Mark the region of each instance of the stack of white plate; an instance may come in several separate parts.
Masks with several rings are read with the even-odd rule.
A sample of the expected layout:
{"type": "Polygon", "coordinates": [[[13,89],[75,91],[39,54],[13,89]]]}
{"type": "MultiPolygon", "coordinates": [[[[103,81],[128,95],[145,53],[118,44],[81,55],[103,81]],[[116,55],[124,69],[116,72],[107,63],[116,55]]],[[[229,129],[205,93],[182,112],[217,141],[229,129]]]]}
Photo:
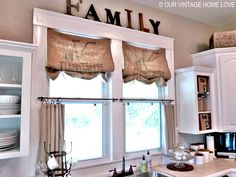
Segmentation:
{"type": "Polygon", "coordinates": [[[0,115],[5,115],[18,114],[20,111],[20,104],[16,104],[19,102],[20,98],[19,96],[13,95],[0,95],[0,115]]]}
{"type": "Polygon", "coordinates": [[[0,131],[0,151],[4,151],[9,150],[15,147],[17,142],[17,130],[13,129],[3,129],[1,130],[0,131]]]}

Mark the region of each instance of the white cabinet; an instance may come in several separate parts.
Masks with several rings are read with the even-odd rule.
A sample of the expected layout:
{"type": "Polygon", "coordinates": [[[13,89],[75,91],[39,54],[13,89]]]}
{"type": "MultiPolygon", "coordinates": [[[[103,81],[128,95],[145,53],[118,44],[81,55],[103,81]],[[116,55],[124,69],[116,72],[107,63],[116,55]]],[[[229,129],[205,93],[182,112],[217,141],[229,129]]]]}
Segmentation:
{"type": "Polygon", "coordinates": [[[214,97],[215,92],[214,89],[214,83],[213,70],[212,68],[198,67],[186,67],[188,68],[183,68],[175,71],[176,77],[176,99],[177,113],[177,117],[179,121],[179,132],[184,133],[197,134],[213,132],[216,129],[214,97]]]}
{"type": "Polygon", "coordinates": [[[236,112],[235,108],[236,94],[236,46],[231,48],[219,48],[210,50],[192,55],[193,59],[193,64],[199,66],[203,66],[214,67],[216,72],[217,90],[217,101],[218,119],[219,131],[236,131],[236,112]]]}
{"type": "Polygon", "coordinates": [[[230,177],[236,177],[236,173],[234,172],[229,173],[231,174],[226,174],[230,177]]]}
{"type": "Polygon", "coordinates": [[[2,135],[0,141],[0,159],[16,157],[24,156],[28,155],[29,148],[30,110],[31,79],[31,63],[32,53],[36,46],[31,44],[22,43],[4,40],[0,40],[0,98],[3,95],[17,96],[20,98],[18,102],[13,104],[6,101],[0,102],[0,132],[3,132],[7,130],[16,130],[17,137],[11,136],[6,137],[2,135]],[[5,148],[5,144],[9,146],[9,148],[5,148]],[[17,143],[8,143],[12,141],[17,143]]]}

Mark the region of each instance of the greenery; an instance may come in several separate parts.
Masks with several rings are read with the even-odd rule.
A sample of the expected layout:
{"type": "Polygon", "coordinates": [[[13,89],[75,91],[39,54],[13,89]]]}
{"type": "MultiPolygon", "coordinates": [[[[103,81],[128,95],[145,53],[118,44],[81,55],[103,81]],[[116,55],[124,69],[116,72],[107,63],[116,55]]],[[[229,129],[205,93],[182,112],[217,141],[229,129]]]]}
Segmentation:
{"type": "Polygon", "coordinates": [[[156,104],[150,103],[130,103],[126,105],[126,123],[127,125],[131,125],[135,123],[139,124],[140,123],[141,123],[147,127],[152,127],[152,128],[156,127],[159,123],[160,113],[160,103],[154,103],[156,104]]]}

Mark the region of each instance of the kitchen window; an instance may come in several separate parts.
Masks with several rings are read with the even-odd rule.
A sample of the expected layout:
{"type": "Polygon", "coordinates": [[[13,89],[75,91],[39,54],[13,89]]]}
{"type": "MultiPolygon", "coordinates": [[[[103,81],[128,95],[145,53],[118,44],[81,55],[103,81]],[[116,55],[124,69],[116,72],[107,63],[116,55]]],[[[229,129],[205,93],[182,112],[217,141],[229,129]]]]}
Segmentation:
{"type": "Polygon", "coordinates": [[[125,123],[126,131],[126,138],[125,136],[126,142],[126,153],[130,153],[140,151],[146,151],[152,149],[152,150],[161,148],[161,114],[160,108],[161,104],[159,103],[153,103],[147,102],[139,103],[135,102],[137,103],[126,103],[125,106],[125,111],[126,125],[125,123]]]}
{"type": "Polygon", "coordinates": [[[159,89],[155,83],[147,85],[142,83],[138,81],[134,81],[123,84],[123,98],[134,98],[126,102],[125,105],[125,152],[130,154],[131,153],[150,150],[161,151],[161,131],[161,102],[152,102],[147,99],[155,99],[159,98],[160,92],[159,94],[159,89]],[[136,101],[140,98],[147,101],[136,101]]]}
{"type": "MultiPolygon", "coordinates": [[[[151,101],[155,99],[162,98],[165,89],[158,87],[156,83],[150,84],[145,84],[139,81],[134,80],[125,84],[122,76],[122,63],[123,51],[119,52],[120,57],[113,58],[116,68],[114,72],[106,74],[107,82],[99,75],[93,79],[88,80],[71,77],[63,72],[54,81],[50,79],[49,94],[52,97],[67,97],[90,98],[124,98],[124,101],[86,101],[84,100],[65,102],[65,131],[66,147],[70,149],[70,142],[72,142],[72,155],[73,159],[79,162],[79,166],[89,166],[116,160],[125,156],[130,159],[140,157],[150,149],[152,154],[160,153],[162,149],[162,125],[161,102],[151,101]],[[140,99],[147,99],[144,101],[136,101],[140,99]],[[132,98],[128,102],[126,98],[132,98]]],[[[111,48],[114,48],[121,43],[112,43],[111,48]]],[[[114,51],[118,52],[116,48],[112,53],[115,56],[114,51]]]]}
{"type": "MultiPolygon", "coordinates": [[[[74,158],[72,159],[76,161],[96,159],[101,159],[105,157],[104,150],[104,144],[105,140],[104,127],[106,123],[104,113],[104,106],[103,102],[99,101],[88,101],[84,100],[76,101],[67,101],[62,102],[65,106],[65,134],[66,148],[69,152],[72,141],[72,152],[70,155],[74,158]]],[[[61,73],[56,80],[50,80],[49,93],[51,97],[59,97],[98,98],[102,98],[106,89],[106,84],[104,84],[103,79],[99,76],[91,80],[86,80],[78,78],[71,77],[64,73],[61,73]]]]}
{"type": "MultiPolygon", "coordinates": [[[[41,87],[39,90],[33,83],[32,97],[47,96],[64,97],[80,97],[77,93],[82,93],[81,89],[87,91],[81,97],[123,98],[123,76],[124,62],[123,41],[127,41],[128,43],[143,44],[143,46],[153,49],[164,48],[166,57],[172,76],[174,76],[174,39],[159,35],[155,35],[147,33],[139,32],[125,28],[117,28],[117,26],[93,22],[89,20],[84,20],[80,18],[75,19],[74,17],[66,15],[58,15],[53,12],[48,13],[47,11],[39,9],[34,9],[34,43],[38,45],[38,49],[35,53],[34,65],[33,69],[36,73],[32,75],[32,83],[41,82],[41,87]],[[114,66],[105,71],[99,71],[99,73],[106,73],[108,77],[107,83],[101,80],[99,86],[95,86],[84,89],[84,84],[77,84],[69,79],[65,79],[66,75],[57,77],[58,73],[65,71],[69,74],[78,74],[83,77],[84,71],[79,73],[69,72],[65,69],[72,69],[74,68],[55,67],[48,62],[50,56],[58,62],[58,56],[63,50],[59,49],[59,52],[54,52],[48,44],[54,44],[61,47],[72,49],[74,45],[68,45],[68,41],[63,45],[58,45],[58,41],[53,38],[52,43],[49,42],[48,35],[50,31],[49,26],[59,32],[65,32],[72,35],[84,35],[92,38],[96,37],[109,39],[110,49],[114,66]],[[66,80],[60,83],[57,79],[63,79],[66,80]],[[48,76],[55,81],[45,79],[48,76]],[[49,88],[50,94],[46,88],[50,82],[49,88]],[[73,83],[69,86],[66,82],[73,83]],[[99,90],[99,96],[95,94],[99,90]],[[45,73],[45,63],[47,68],[45,73]],[[74,89],[75,96],[72,93],[74,89]]],[[[96,102],[79,100],[81,101],[69,105],[80,103],[80,104],[89,105],[91,109],[96,109],[92,106],[102,107],[102,118],[98,121],[102,123],[102,133],[102,141],[102,153],[100,149],[95,156],[78,157],[79,161],[73,169],[74,175],[87,176],[91,176],[95,174],[105,174],[106,170],[115,167],[119,170],[123,155],[131,164],[135,164],[136,159],[141,157],[143,153],[139,151],[135,158],[129,157],[125,150],[125,107],[126,101],[121,102],[119,101],[100,101],[96,102]],[[94,165],[98,168],[93,169],[94,165]],[[102,155],[102,158],[96,158],[102,155]]],[[[165,99],[174,99],[174,78],[172,77],[167,83],[165,90],[165,97],[159,97],[165,99]]],[[[70,49],[66,55],[60,55],[62,62],[65,56],[67,60],[74,59],[75,55],[71,55],[70,49]]],[[[33,122],[36,123],[40,117],[37,111],[31,112],[35,118],[33,122]]],[[[86,126],[88,121],[79,122],[75,119],[70,121],[76,123],[79,128],[83,122],[86,126]]],[[[39,104],[33,99],[32,101],[33,105],[39,104]]],[[[98,56],[94,49],[91,51],[96,53],[91,56],[98,56]]],[[[85,142],[80,142],[76,136],[76,141],[82,144],[85,142]]],[[[86,143],[93,140],[86,138],[86,143]]],[[[93,143],[93,149],[98,148],[93,143]]],[[[72,153],[78,149],[73,148],[72,153]]],[[[94,79],[86,81],[93,82],[94,79]]],[[[42,141],[40,148],[42,148],[43,142],[42,141]]],[[[71,147],[68,143],[67,148],[71,147]]],[[[33,106],[35,110],[38,107],[33,106]]],[[[153,156],[153,159],[159,157],[153,156]]],[[[129,101],[130,105],[133,104],[129,101]]],[[[102,61],[100,59],[96,61],[102,61]]],[[[155,153],[151,152],[152,155],[155,153]]]]}
{"type": "MultiPolygon", "coordinates": [[[[118,138],[123,142],[114,142],[110,143],[112,129],[111,123],[113,118],[108,116],[113,111],[109,105],[113,102],[95,101],[76,100],[78,101],[64,101],[65,107],[65,134],[66,146],[69,151],[72,141],[72,154],[73,160],[81,162],[86,161],[86,165],[92,165],[98,163],[104,162],[114,157],[109,157],[109,154],[115,154],[116,152],[111,153],[113,148],[109,144],[118,144],[120,149],[125,147],[121,154],[120,152],[121,157],[125,155],[130,157],[139,156],[148,150],[152,150],[154,152],[161,152],[161,122],[161,103],[148,101],[141,102],[131,101],[116,102],[124,113],[120,112],[119,120],[115,120],[123,124],[119,131],[125,131],[122,138],[118,138]],[[124,117],[125,121],[123,122],[122,114],[124,117]]],[[[49,86],[49,95],[52,97],[67,97],[90,98],[106,98],[109,83],[105,82],[102,77],[98,76],[96,78],[89,80],[71,77],[62,72],[57,79],[53,80],[50,79],[49,86]]],[[[158,98],[160,94],[158,87],[154,84],[147,85],[137,81],[133,81],[125,84],[121,82],[114,83],[121,88],[123,87],[123,98],[149,98],[151,99],[158,98]]],[[[113,133],[113,136],[120,136],[120,133],[113,133]]],[[[115,137],[112,141],[118,141],[115,137]]]]}

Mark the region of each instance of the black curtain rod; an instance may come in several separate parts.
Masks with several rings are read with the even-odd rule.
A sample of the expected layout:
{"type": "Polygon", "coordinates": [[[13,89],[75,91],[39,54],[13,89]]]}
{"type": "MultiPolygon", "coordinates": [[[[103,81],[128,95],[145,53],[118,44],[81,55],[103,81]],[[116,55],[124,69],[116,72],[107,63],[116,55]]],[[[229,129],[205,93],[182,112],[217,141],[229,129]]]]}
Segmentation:
{"type": "Polygon", "coordinates": [[[40,96],[42,97],[38,97],[38,100],[42,101],[49,100],[53,100],[60,101],[65,100],[63,101],[68,100],[72,100],[77,101],[77,100],[92,101],[118,101],[118,99],[112,98],[86,98],[70,97],[46,97],[40,96]]]}
{"type": "Polygon", "coordinates": [[[175,100],[171,99],[151,99],[135,98],[84,98],[68,97],[46,97],[40,96],[42,97],[38,97],[38,100],[42,101],[51,100],[60,101],[65,100],[63,101],[67,100],[71,100],[78,101],[76,100],[92,101],[114,101],[112,102],[119,101],[121,102],[126,101],[143,101],[160,102],[171,102],[175,100]]]}
{"type": "Polygon", "coordinates": [[[158,102],[171,102],[175,100],[171,99],[155,99],[141,98],[121,98],[118,100],[122,102],[125,101],[143,101],[158,102]]]}

